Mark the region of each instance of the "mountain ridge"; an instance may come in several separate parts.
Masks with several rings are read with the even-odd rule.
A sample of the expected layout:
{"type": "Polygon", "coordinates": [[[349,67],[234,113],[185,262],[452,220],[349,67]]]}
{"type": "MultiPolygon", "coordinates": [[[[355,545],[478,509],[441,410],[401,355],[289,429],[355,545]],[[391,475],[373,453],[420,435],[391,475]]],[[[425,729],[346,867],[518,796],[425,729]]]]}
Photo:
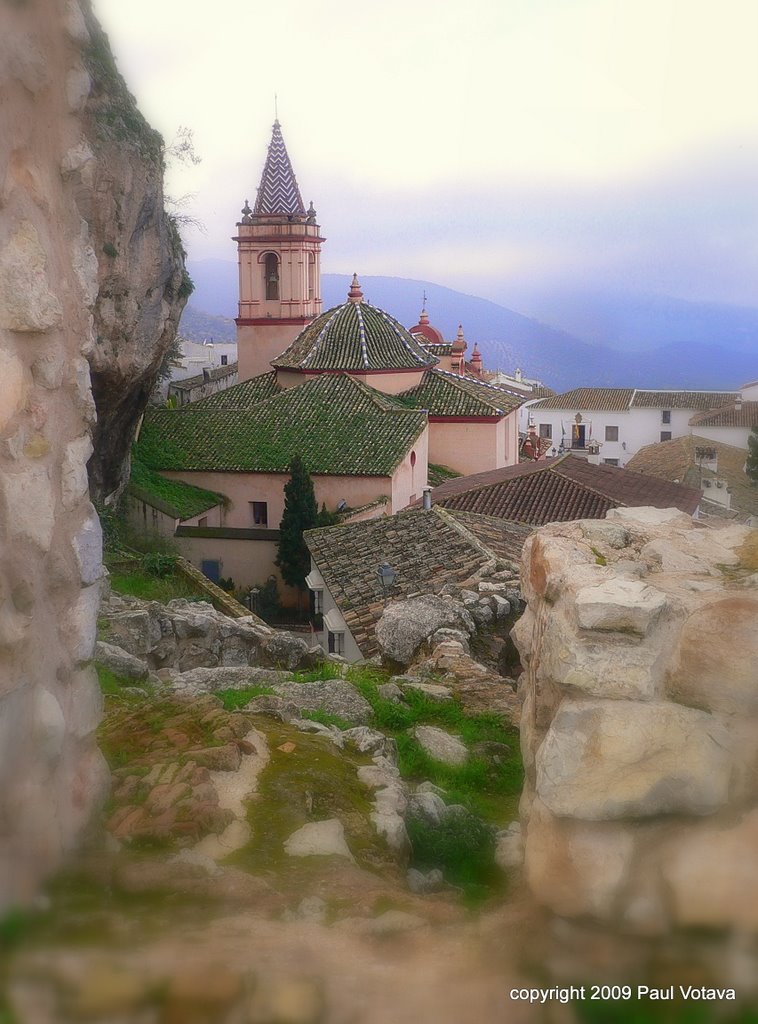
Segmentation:
{"type": "MultiPolygon", "coordinates": [[[[748,307],[723,307],[712,303],[694,304],[661,296],[631,297],[627,305],[637,303],[638,323],[651,322],[656,326],[649,336],[660,339],[670,335],[672,340],[648,349],[615,348],[562,329],[489,300],[429,282],[381,275],[361,276],[364,294],[370,302],[385,309],[407,327],[417,323],[425,293],[430,321],[452,340],[461,322],[470,347],[477,341],[487,368],[512,371],[517,367],[559,391],[578,386],[631,386],[656,388],[733,389],[758,375],[758,342],[750,350],[753,321],[758,338],[758,311],[748,307]],[[710,315],[723,309],[731,324],[726,345],[687,340],[687,316],[710,315]],[[743,332],[742,338],[735,338],[735,330],[743,332]],[[674,325],[667,330],[667,320],[674,325]]],[[[198,340],[212,335],[217,341],[234,338],[233,319],[237,303],[237,266],[229,260],[202,260],[189,265],[197,288],[182,321],[182,333],[198,340]]],[[[324,309],[344,302],[351,275],[323,274],[322,293],[324,309]]],[[[618,318],[625,332],[634,330],[633,314],[618,306],[618,318]]],[[[692,334],[701,338],[708,328],[704,321],[692,334]]]]}

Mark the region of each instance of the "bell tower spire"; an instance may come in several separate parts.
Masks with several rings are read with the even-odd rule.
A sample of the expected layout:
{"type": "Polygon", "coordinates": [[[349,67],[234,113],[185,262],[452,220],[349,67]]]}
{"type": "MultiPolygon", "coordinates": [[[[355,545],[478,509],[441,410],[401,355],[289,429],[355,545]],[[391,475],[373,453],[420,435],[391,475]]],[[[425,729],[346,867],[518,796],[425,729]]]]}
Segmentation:
{"type": "Polygon", "coordinates": [[[272,128],[272,134],[253,209],[246,200],[234,239],[238,246],[239,276],[239,309],[236,321],[240,381],[267,372],[273,359],[287,348],[302,329],[321,312],[320,263],[321,235],[313,202],[306,211],[277,117],[272,128]]]}

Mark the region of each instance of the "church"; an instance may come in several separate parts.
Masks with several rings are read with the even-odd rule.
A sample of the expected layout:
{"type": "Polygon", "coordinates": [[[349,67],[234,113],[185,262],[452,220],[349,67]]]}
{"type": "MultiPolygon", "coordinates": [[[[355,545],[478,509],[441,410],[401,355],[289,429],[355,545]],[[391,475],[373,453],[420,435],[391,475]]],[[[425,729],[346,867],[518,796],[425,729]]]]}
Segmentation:
{"type": "Polygon", "coordinates": [[[322,312],[320,258],[324,239],[313,204],[305,207],[277,119],[253,209],[246,201],[235,237],[239,262],[238,384],[179,409],[153,409],[146,415],[134,452],[135,465],[129,498],[132,521],[175,538],[182,553],[211,578],[232,578],[238,587],[264,582],[273,572],[289,464],[299,454],[311,475],[318,503],[350,522],[393,513],[416,502],[429,482],[429,467],[448,475],[467,475],[518,463],[518,411],[525,395],[486,382],[477,345],[468,361],[462,327],[453,342],[446,342],[423,309],[418,323],[409,329],[365,299],[356,274],[343,304],[322,312]]]}

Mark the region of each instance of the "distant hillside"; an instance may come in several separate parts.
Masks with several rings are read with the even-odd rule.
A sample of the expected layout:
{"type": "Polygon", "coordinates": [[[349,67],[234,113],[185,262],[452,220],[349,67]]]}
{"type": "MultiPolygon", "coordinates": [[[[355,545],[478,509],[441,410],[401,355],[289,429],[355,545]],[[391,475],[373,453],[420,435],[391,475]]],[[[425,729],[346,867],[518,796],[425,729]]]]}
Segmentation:
{"type": "Polygon", "coordinates": [[[236,326],[233,319],[226,317],[209,314],[197,308],[194,303],[189,303],[185,309],[181,320],[180,331],[181,335],[190,340],[200,342],[210,340],[217,342],[232,342],[236,340],[236,326]]]}
{"type": "MultiPolygon", "coordinates": [[[[751,310],[685,303],[660,297],[617,300],[614,339],[627,335],[666,340],[643,352],[644,344],[615,349],[548,325],[490,301],[431,283],[391,277],[370,276],[360,279],[367,299],[409,326],[417,322],[424,291],[431,320],[447,338],[453,338],[460,322],[470,346],[477,340],[487,367],[513,370],[517,366],[559,391],[581,385],[729,389],[758,376],[758,343],[753,343],[751,310]],[[723,341],[718,329],[718,311],[723,310],[723,341]],[[714,343],[700,341],[707,329],[714,343]]],[[[204,260],[189,266],[197,288],[182,322],[182,331],[200,331],[189,336],[222,338],[221,325],[232,332],[237,303],[237,264],[230,261],[204,260]],[[197,318],[207,319],[207,329],[197,318]]],[[[327,274],[321,279],[325,309],[345,301],[350,276],[327,274]]],[[[604,306],[598,296],[598,311],[610,320],[613,314],[609,298],[604,306]]],[[[550,319],[555,322],[558,314],[552,309],[550,319]]]]}

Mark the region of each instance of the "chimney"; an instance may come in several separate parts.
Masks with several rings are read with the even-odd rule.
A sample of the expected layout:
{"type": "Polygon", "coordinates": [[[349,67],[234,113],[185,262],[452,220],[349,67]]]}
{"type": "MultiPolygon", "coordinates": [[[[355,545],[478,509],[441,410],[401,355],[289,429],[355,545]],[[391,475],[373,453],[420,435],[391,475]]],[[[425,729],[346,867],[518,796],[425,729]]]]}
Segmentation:
{"type": "Polygon", "coordinates": [[[430,510],[432,507],[432,487],[427,486],[423,489],[423,493],[422,504],[424,510],[430,510]]]}
{"type": "Polygon", "coordinates": [[[735,411],[740,411],[742,408],[742,397],[741,392],[735,399],[734,407],[735,411]]]}

